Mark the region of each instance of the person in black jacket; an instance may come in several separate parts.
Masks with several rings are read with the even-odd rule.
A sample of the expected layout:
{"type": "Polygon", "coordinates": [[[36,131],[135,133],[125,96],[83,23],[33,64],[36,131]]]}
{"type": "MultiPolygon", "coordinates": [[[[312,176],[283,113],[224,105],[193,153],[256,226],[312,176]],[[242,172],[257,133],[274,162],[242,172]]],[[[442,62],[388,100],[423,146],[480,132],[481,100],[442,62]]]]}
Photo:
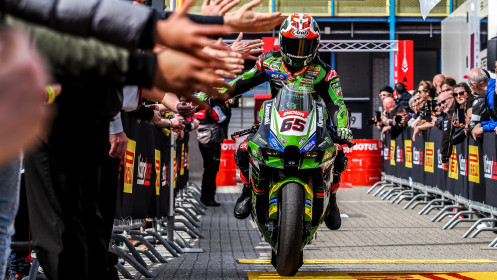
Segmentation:
{"type": "Polygon", "coordinates": [[[203,160],[204,171],[202,176],[201,193],[201,202],[208,206],[221,206],[215,199],[216,187],[216,179],[219,168],[221,152],[221,144],[227,137],[227,129],[231,116],[231,110],[229,106],[229,102],[223,103],[218,102],[209,109],[200,111],[195,114],[200,123],[197,132],[197,139],[199,143],[199,147],[203,160]]]}
{"type": "Polygon", "coordinates": [[[411,95],[406,89],[405,85],[400,82],[395,84],[394,89],[395,93],[393,94],[398,97],[395,99],[396,105],[395,104],[395,109],[400,108],[404,108],[409,111],[410,111],[409,102],[411,95]]]}
{"type": "Polygon", "coordinates": [[[435,122],[435,126],[441,130],[442,130],[442,161],[443,169],[446,170],[448,169],[448,161],[450,157],[451,148],[452,146],[451,139],[454,128],[452,121],[451,123],[452,115],[452,111],[454,101],[454,97],[450,93],[446,92],[442,92],[439,96],[438,99],[441,109],[443,113],[441,117],[435,122]]]}

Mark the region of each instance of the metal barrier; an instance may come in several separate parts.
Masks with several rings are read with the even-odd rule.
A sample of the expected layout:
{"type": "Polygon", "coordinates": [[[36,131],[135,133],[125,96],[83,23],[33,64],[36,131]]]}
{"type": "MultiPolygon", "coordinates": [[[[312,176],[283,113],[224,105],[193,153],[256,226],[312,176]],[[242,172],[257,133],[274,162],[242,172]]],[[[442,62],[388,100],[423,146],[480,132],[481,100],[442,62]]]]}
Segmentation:
{"type": "MultiPolygon", "coordinates": [[[[441,222],[448,217],[452,216],[442,227],[443,230],[455,228],[459,223],[472,223],[471,227],[463,234],[462,238],[474,238],[484,231],[492,231],[497,233],[497,208],[478,202],[473,201],[461,196],[452,194],[447,191],[443,191],[436,187],[421,184],[382,173],[382,180],[373,185],[367,192],[369,194],[376,190],[373,196],[378,196],[383,200],[391,201],[392,204],[396,202],[399,204],[404,200],[408,201],[403,208],[404,210],[408,209],[412,209],[421,204],[426,204],[418,213],[418,215],[428,215],[432,210],[439,209],[437,214],[432,217],[431,222],[441,222]]],[[[488,247],[497,247],[497,237],[489,243],[488,247]]]]}
{"type": "Polygon", "coordinates": [[[205,238],[200,231],[200,216],[205,214],[206,206],[201,203],[198,195],[200,190],[194,183],[188,182],[187,186],[178,192],[172,218],[173,224],[172,232],[169,228],[172,225],[163,219],[152,219],[152,227],[145,229],[146,223],[145,219],[115,220],[114,232],[112,241],[108,251],[118,256],[122,261],[116,264],[116,268],[123,277],[127,279],[133,279],[136,277],[121,262],[127,263],[143,276],[147,278],[151,278],[155,277],[151,270],[151,266],[147,263],[146,258],[150,264],[162,264],[167,263],[167,257],[174,258],[186,253],[200,253],[204,250],[200,248],[193,248],[192,243],[198,238],[205,238]],[[163,247],[167,253],[167,255],[158,250],[159,247],[163,247]],[[179,232],[185,232],[189,237],[182,236],[179,232]]]}

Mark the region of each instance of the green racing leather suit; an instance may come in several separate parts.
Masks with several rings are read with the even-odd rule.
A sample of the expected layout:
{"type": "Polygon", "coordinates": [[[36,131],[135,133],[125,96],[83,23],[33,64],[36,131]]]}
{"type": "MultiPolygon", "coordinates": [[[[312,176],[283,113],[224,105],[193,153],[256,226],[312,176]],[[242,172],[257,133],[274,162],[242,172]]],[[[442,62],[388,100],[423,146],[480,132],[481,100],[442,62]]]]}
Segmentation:
{"type": "MultiPolygon", "coordinates": [[[[229,83],[234,86],[234,90],[230,94],[231,99],[232,98],[242,94],[265,82],[269,82],[272,98],[276,97],[282,87],[286,84],[293,87],[298,92],[308,92],[312,94],[314,99],[319,101],[323,100],[327,109],[328,116],[331,117],[332,125],[341,128],[349,128],[348,112],[344,103],[340,81],[337,72],[321,60],[317,55],[309,65],[294,73],[290,72],[285,65],[280,52],[270,51],[260,55],[255,66],[250,70],[237,77],[229,83]]],[[[246,147],[246,143],[252,138],[251,134],[240,146],[235,155],[235,159],[237,164],[240,169],[240,176],[243,182],[247,185],[248,181],[249,156],[246,147]]],[[[346,168],[347,162],[347,158],[342,151],[337,158],[334,178],[334,182],[339,182],[339,175],[346,168]]],[[[202,99],[207,97],[204,95],[197,96],[202,99]]],[[[221,91],[223,94],[226,90],[221,91]]]]}
{"type": "Polygon", "coordinates": [[[272,98],[276,97],[280,89],[286,84],[290,85],[298,92],[310,92],[316,100],[323,100],[333,123],[332,126],[349,128],[349,123],[347,110],[344,103],[340,81],[337,72],[321,60],[318,55],[315,58],[310,64],[293,74],[288,70],[283,61],[280,52],[272,51],[261,54],[255,66],[229,83],[234,86],[234,91],[230,93],[230,97],[235,97],[250,90],[260,84],[265,82],[269,82],[272,98]]]}

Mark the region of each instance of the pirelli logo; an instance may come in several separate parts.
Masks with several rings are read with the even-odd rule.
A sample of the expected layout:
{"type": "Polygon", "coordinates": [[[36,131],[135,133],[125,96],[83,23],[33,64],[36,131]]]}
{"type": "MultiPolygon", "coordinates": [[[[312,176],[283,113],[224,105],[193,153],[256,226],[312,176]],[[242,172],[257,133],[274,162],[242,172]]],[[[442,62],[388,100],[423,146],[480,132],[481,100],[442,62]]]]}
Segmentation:
{"type": "Polygon", "coordinates": [[[468,180],[475,183],[480,183],[479,162],[479,158],[478,147],[476,146],[469,145],[468,162],[468,180]]]}
{"type": "Polygon", "coordinates": [[[450,157],[449,160],[449,178],[451,178],[457,180],[458,180],[458,172],[459,174],[458,166],[458,162],[456,150],[456,146],[453,146],[452,152],[450,157]]]}
{"type": "Polygon", "coordinates": [[[393,167],[394,166],[396,165],[395,160],[395,155],[396,145],[395,140],[391,140],[390,151],[390,163],[393,167]]]}
{"type": "Polygon", "coordinates": [[[185,169],[184,170],[185,164],[184,165],[185,161],[185,143],[182,143],[181,151],[181,155],[180,170],[180,175],[184,175],[185,169]]]}
{"type": "Polygon", "coordinates": [[[412,141],[410,140],[404,140],[405,144],[405,156],[406,154],[405,163],[405,167],[408,168],[412,168],[412,141]]]}
{"type": "Polygon", "coordinates": [[[434,142],[426,142],[425,145],[425,160],[424,171],[434,173],[434,142]]]}
{"type": "Polygon", "coordinates": [[[132,193],[133,187],[134,162],[135,158],[136,143],[134,140],[128,139],[127,147],[124,158],[124,193],[132,193]]]}
{"type": "Polygon", "coordinates": [[[155,165],[156,179],[155,183],[156,195],[160,195],[161,178],[160,174],[161,168],[161,154],[160,150],[155,149],[155,165]]]}

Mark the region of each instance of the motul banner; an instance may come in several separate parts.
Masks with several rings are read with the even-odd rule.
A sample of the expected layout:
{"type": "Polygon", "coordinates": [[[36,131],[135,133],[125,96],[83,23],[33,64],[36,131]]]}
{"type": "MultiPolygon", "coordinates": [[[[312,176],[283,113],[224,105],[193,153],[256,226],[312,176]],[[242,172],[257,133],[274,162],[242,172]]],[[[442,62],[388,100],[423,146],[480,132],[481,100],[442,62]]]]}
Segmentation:
{"type": "Polygon", "coordinates": [[[280,47],[279,46],[279,42],[278,37],[262,37],[263,42],[264,44],[263,48],[264,52],[273,51],[271,50],[279,51],[280,47]]]}
{"type": "Polygon", "coordinates": [[[453,146],[448,164],[448,170],[444,172],[442,162],[441,131],[435,128],[425,131],[412,142],[412,128],[407,129],[393,140],[388,134],[383,141],[383,166],[386,174],[442,190],[460,196],[495,207],[497,206],[497,136],[493,133],[484,133],[483,139],[475,141],[471,138],[467,138],[460,144],[453,146]]]}
{"type": "Polygon", "coordinates": [[[398,50],[394,57],[394,83],[401,82],[405,85],[408,91],[414,89],[413,72],[413,40],[398,40],[398,50]]]}

